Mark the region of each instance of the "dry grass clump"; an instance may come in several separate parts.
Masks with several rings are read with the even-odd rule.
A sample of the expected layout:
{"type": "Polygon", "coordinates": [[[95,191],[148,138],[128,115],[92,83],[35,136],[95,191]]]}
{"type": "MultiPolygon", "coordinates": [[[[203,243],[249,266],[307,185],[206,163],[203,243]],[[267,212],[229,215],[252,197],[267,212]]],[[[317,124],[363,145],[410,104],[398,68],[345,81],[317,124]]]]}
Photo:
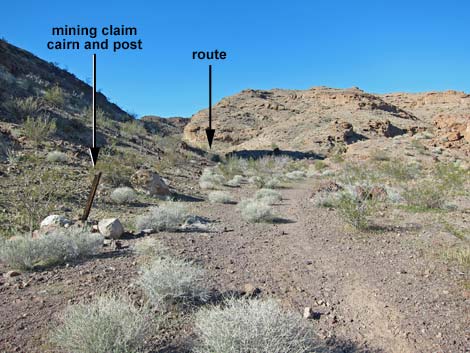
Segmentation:
{"type": "Polygon", "coordinates": [[[40,100],[31,96],[26,98],[16,98],[8,101],[4,103],[4,107],[14,115],[17,119],[22,121],[28,117],[36,117],[43,108],[42,104],[40,100]]]}
{"type": "Polygon", "coordinates": [[[457,262],[459,265],[469,267],[470,265],[470,245],[466,245],[466,246],[457,247],[447,250],[444,254],[445,259],[457,262]]]}
{"type": "Polygon", "coordinates": [[[283,310],[278,303],[273,300],[259,300],[231,299],[219,307],[210,307],[201,309],[196,315],[195,322],[195,330],[198,336],[198,342],[195,348],[196,353],[206,353],[210,352],[219,353],[307,353],[315,351],[315,338],[312,328],[298,314],[283,310]]]}
{"type": "Polygon", "coordinates": [[[301,180],[307,177],[306,173],[304,171],[296,170],[297,171],[292,171],[288,173],[285,174],[285,176],[288,180],[297,181],[301,180]]]}
{"type": "Polygon", "coordinates": [[[221,191],[214,191],[210,193],[209,192],[208,198],[211,203],[221,203],[225,204],[234,203],[234,201],[232,197],[229,193],[221,191]]]}
{"type": "Polygon", "coordinates": [[[31,270],[38,266],[45,267],[61,264],[75,259],[89,256],[98,252],[103,243],[103,237],[96,233],[91,233],[85,230],[76,228],[58,228],[58,229],[37,238],[33,238],[29,236],[18,236],[8,240],[3,240],[0,249],[0,259],[14,269],[27,270],[31,270]]]}
{"type": "Polygon", "coordinates": [[[277,191],[270,189],[261,189],[256,192],[256,193],[254,198],[257,200],[264,201],[266,204],[271,205],[275,204],[281,201],[282,201],[282,195],[277,191]]]}
{"type": "Polygon", "coordinates": [[[263,200],[248,199],[240,202],[238,206],[242,216],[242,218],[249,222],[257,223],[262,222],[273,222],[276,218],[271,207],[263,200]]]}
{"type": "Polygon", "coordinates": [[[145,259],[153,259],[161,256],[166,253],[167,249],[160,241],[154,238],[150,237],[145,238],[140,240],[134,245],[134,250],[137,255],[145,259]]]}
{"type": "Polygon", "coordinates": [[[370,228],[370,218],[377,210],[377,200],[371,196],[371,187],[364,186],[362,194],[354,191],[346,190],[340,193],[338,198],[335,202],[334,206],[345,221],[356,229],[363,230],[370,228]]]}
{"type": "Polygon", "coordinates": [[[68,158],[67,154],[59,151],[51,151],[53,152],[49,152],[46,157],[46,161],[52,163],[66,163],[68,162],[68,158]]]}
{"type": "Polygon", "coordinates": [[[137,308],[125,297],[113,295],[101,295],[91,302],[69,306],[62,315],[60,325],[52,332],[51,341],[64,352],[85,353],[130,353],[143,352],[146,342],[150,337],[152,325],[151,319],[144,308],[137,308]]]}
{"type": "Polygon", "coordinates": [[[225,179],[222,175],[218,174],[217,173],[214,169],[210,168],[205,168],[200,178],[199,183],[200,187],[203,189],[212,190],[221,188],[225,180],[225,179]]]}
{"type": "Polygon", "coordinates": [[[55,120],[51,120],[48,116],[42,116],[35,118],[31,117],[27,117],[26,121],[23,124],[22,129],[23,133],[28,139],[32,141],[36,144],[41,144],[50,136],[56,131],[56,124],[55,120]]]}
{"type": "Polygon", "coordinates": [[[117,204],[129,204],[135,201],[137,197],[136,193],[135,192],[132,188],[128,187],[120,187],[118,188],[117,188],[112,191],[110,196],[111,200],[117,204]]]}
{"type": "Polygon", "coordinates": [[[150,229],[153,231],[177,231],[190,215],[184,205],[174,202],[167,202],[155,207],[151,208],[148,213],[137,217],[136,222],[136,229],[140,231],[150,229]]]}
{"type": "Polygon", "coordinates": [[[142,289],[151,305],[160,309],[164,309],[171,305],[186,304],[196,301],[206,301],[209,295],[206,285],[205,274],[203,270],[189,262],[169,257],[156,259],[147,266],[143,268],[141,277],[139,278],[138,283],[142,289]]]}
{"type": "Polygon", "coordinates": [[[227,182],[226,181],[226,185],[233,187],[239,187],[244,181],[244,177],[241,175],[235,175],[232,179],[227,182]]]}

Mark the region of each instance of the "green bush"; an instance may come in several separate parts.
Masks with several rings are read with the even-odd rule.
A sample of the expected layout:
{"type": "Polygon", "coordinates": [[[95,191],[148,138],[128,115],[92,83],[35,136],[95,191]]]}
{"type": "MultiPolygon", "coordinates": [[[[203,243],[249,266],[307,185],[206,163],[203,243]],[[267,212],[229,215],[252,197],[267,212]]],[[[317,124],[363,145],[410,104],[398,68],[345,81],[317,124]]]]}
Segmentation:
{"type": "Polygon", "coordinates": [[[130,136],[144,136],[148,133],[147,132],[142,122],[138,120],[132,120],[121,124],[121,132],[122,132],[130,136]]]}
{"type": "Polygon", "coordinates": [[[33,141],[34,143],[38,145],[42,143],[56,131],[56,124],[55,120],[51,120],[50,118],[46,116],[36,118],[28,117],[24,123],[22,129],[24,134],[28,139],[33,141]]]}
{"type": "Polygon", "coordinates": [[[3,104],[5,108],[15,116],[15,118],[22,121],[28,117],[33,117],[33,118],[37,117],[42,109],[42,105],[40,100],[34,97],[29,97],[25,98],[16,98],[8,101],[3,104]]]}
{"type": "Polygon", "coordinates": [[[364,187],[365,192],[360,195],[355,192],[350,192],[346,191],[341,193],[335,203],[335,207],[346,222],[355,228],[360,230],[364,230],[370,228],[370,217],[374,214],[377,209],[377,202],[371,197],[370,188],[364,187]]]}
{"type": "Polygon", "coordinates": [[[44,100],[54,106],[61,108],[64,106],[65,102],[65,98],[63,90],[58,86],[57,85],[52,87],[47,90],[46,91],[44,95],[44,100]]]}

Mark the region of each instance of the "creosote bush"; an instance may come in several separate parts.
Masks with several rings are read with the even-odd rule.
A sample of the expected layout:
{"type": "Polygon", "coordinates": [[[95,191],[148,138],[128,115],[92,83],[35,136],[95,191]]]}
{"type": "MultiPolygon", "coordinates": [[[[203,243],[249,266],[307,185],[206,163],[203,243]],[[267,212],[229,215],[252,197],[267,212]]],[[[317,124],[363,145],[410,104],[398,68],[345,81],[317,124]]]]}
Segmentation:
{"type": "Polygon", "coordinates": [[[377,208],[377,202],[371,197],[370,188],[364,186],[364,192],[360,195],[356,192],[352,192],[346,191],[341,193],[335,203],[335,207],[346,222],[355,228],[361,230],[367,230],[370,226],[370,217],[373,215],[377,208]]]}
{"type": "Polygon", "coordinates": [[[242,216],[242,218],[249,222],[273,222],[276,218],[273,213],[272,209],[265,201],[261,200],[248,199],[240,202],[238,206],[242,216]]]}
{"type": "Polygon", "coordinates": [[[49,103],[59,108],[63,107],[65,102],[65,97],[62,89],[58,86],[55,86],[50,88],[45,92],[44,96],[44,100],[49,103]]]}
{"type": "Polygon", "coordinates": [[[214,191],[210,193],[209,192],[208,198],[211,203],[224,203],[222,204],[234,203],[234,201],[232,197],[229,193],[222,191],[214,191]]]}
{"type": "Polygon", "coordinates": [[[156,259],[147,266],[143,268],[141,277],[138,280],[138,284],[142,289],[151,305],[159,309],[165,309],[171,305],[189,304],[196,301],[200,301],[204,302],[208,299],[209,293],[205,284],[205,274],[203,270],[191,263],[182,260],[169,257],[156,259]]]}
{"type": "Polygon", "coordinates": [[[110,196],[113,202],[117,204],[127,204],[131,203],[135,201],[137,197],[135,192],[132,188],[128,187],[119,187],[121,188],[117,188],[112,191],[110,196]]]}
{"type": "Polygon", "coordinates": [[[297,314],[282,309],[278,303],[273,300],[260,300],[230,299],[221,306],[204,308],[197,312],[195,320],[195,329],[198,339],[195,349],[196,353],[243,353],[247,352],[254,353],[314,353],[316,344],[312,327],[297,314]]]}
{"type": "Polygon", "coordinates": [[[278,192],[274,190],[270,189],[261,189],[256,192],[255,197],[256,200],[264,201],[267,205],[272,205],[281,201],[282,199],[282,195],[278,192]]]}
{"type": "Polygon", "coordinates": [[[51,342],[64,352],[83,353],[132,353],[143,352],[145,343],[149,338],[152,328],[151,319],[144,308],[136,308],[129,299],[122,296],[110,295],[101,295],[90,303],[76,304],[68,307],[62,315],[60,325],[51,333],[51,342]]]}
{"type": "Polygon", "coordinates": [[[136,224],[136,228],[141,231],[141,230],[150,229],[154,231],[175,231],[179,230],[181,225],[185,222],[189,215],[184,205],[174,202],[167,202],[155,207],[151,208],[148,213],[137,217],[136,224]]]}
{"type": "Polygon", "coordinates": [[[31,270],[38,266],[45,267],[61,264],[76,259],[92,255],[98,252],[103,243],[103,237],[98,234],[89,232],[85,230],[76,228],[58,228],[57,230],[48,233],[37,238],[33,238],[29,236],[17,236],[8,240],[3,240],[0,249],[0,259],[14,269],[27,270],[31,270]]]}

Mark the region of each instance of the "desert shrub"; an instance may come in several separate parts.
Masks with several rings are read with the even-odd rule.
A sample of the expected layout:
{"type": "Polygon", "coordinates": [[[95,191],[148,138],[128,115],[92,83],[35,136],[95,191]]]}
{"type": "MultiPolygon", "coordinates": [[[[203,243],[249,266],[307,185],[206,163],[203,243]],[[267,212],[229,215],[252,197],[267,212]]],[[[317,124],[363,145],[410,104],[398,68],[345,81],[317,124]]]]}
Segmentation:
{"type": "Polygon", "coordinates": [[[210,193],[209,192],[208,198],[211,203],[222,203],[224,204],[233,203],[234,201],[232,197],[229,193],[221,191],[214,191],[210,193]]]}
{"type": "Polygon", "coordinates": [[[272,178],[266,180],[263,188],[274,189],[281,187],[281,181],[280,179],[276,177],[272,177],[272,178]]]}
{"type": "Polygon", "coordinates": [[[112,156],[104,156],[98,160],[95,168],[90,168],[90,177],[92,178],[95,174],[98,171],[102,172],[102,181],[107,184],[114,187],[118,187],[130,184],[130,178],[135,171],[133,167],[125,163],[129,162],[120,155],[114,155],[112,156]]]}
{"type": "Polygon", "coordinates": [[[147,237],[138,241],[134,246],[134,250],[137,254],[137,255],[147,259],[152,259],[162,255],[167,251],[166,247],[157,239],[151,237],[147,237]]]}
{"type": "Polygon", "coordinates": [[[60,325],[52,332],[51,341],[64,352],[85,353],[131,353],[142,352],[151,332],[151,321],[144,308],[136,308],[129,299],[122,296],[111,295],[107,294],[98,297],[90,303],[76,304],[68,307],[61,316],[60,325]]]}
{"type": "Polygon", "coordinates": [[[370,223],[369,219],[371,215],[373,215],[377,208],[377,202],[371,196],[370,189],[366,186],[361,196],[355,192],[350,192],[346,191],[341,193],[335,204],[335,206],[339,213],[346,222],[357,229],[364,230],[370,228],[370,223]]]}
{"type": "Polygon", "coordinates": [[[46,157],[46,161],[50,162],[51,163],[66,163],[68,160],[67,154],[59,151],[51,151],[53,152],[49,152],[46,157]]]}
{"type": "Polygon", "coordinates": [[[42,143],[50,136],[56,131],[56,124],[55,120],[51,120],[48,116],[43,116],[35,118],[28,117],[24,123],[22,130],[24,135],[35,143],[38,144],[42,143]]]}
{"type": "Polygon", "coordinates": [[[201,353],[239,353],[243,352],[258,353],[315,353],[315,337],[312,329],[307,322],[295,313],[283,310],[278,303],[273,300],[262,300],[230,299],[223,305],[219,307],[206,307],[196,313],[195,322],[195,331],[199,338],[194,352],[201,353]]]}
{"type": "Polygon", "coordinates": [[[470,245],[466,245],[468,246],[455,247],[448,250],[444,253],[444,257],[449,261],[454,261],[458,263],[459,265],[464,266],[470,266],[470,245]]]}
{"type": "Polygon", "coordinates": [[[303,171],[295,170],[297,171],[293,171],[286,174],[285,177],[290,180],[301,180],[305,178],[306,177],[306,173],[303,171]]]}
{"type": "Polygon", "coordinates": [[[318,171],[324,170],[324,169],[328,167],[328,165],[322,160],[316,160],[313,165],[314,165],[314,168],[318,171]]]}
{"type": "Polygon", "coordinates": [[[217,168],[223,176],[227,179],[233,178],[234,176],[238,175],[243,174],[244,166],[245,163],[240,158],[236,157],[229,157],[223,162],[225,163],[220,163],[217,168]]]}
{"type": "Polygon", "coordinates": [[[243,219],[249,222],[272,222],[275,218],[272,208],[263,200],[259,200],[247,199],[240,202],[238,207],[241,213],[243,219]]]}
{"type": "Polygon", "coordinates": [[[75,259],[92,255],[96,253],[102,245],[103,241],[103,237],[99,234],[91,233],[82,229],[72,228],[61,228],[36,238],[26,236],[18,236],[2,242],[0,250],[0,258],[12,268],[24,270],[30,270],[38,266],[45,267],[60,264],[75,259]]]}
{"type": "Polygon", "coordinates": [[[185,222],[189,215],[184,205],[173,202],[168,202],[155,207],[151,208],[147,214],[139,216],[136,221],[136,229],[141,230],[150,229],[154,231],[174,231],[179,230],[181,225],[185,222]]]}
{"type": "Polygon", "coordinates": [[[235,175],[232,179],[227,182],[226,185],[233,187],[239,187],[242,183],[244,181],[244,177],[241,175],[235,175]]]}
{"type": "Polygon", "coordinates": [[[420,176],[421,174],[420,166],[416,163],[412,164],[408,164],[400,159],[393,159],[393,160],[381,163],[378,169],[383,175],[388,176],[399,182],[411,180],[416,178],[420,176]]]}
{"type": "Polygon", "coordinates": [[[42,108],[41,101],[36,98],[32,97],[28,97],[26,98],[16,98],[8,101],[4,103],[4,107],[15,116],[18,120],[23,120],[27,118],[27,117],[31,117],[35,118],[40,112],[42,108]]]}
{"type": "Polygon", "coordinates": [[[200,178],[199,183],[200,187],[203,189],[217,189],[221,187],[225,180],[223,176],[219,174],[217,174],[215,170],[211,168],[205,168],[200,178]]]}
{"type": "Polygon", "coordinates": [[[44,100],[52,105],[53,105],[59,108],[63,107],[65,102],[65,98],[63,90],[58,86],[57,85],[52,87],[47,90],[46,91],[44,95],[44,100]]]}
{"type": "Polygon", "coordinates": [[[385,161],[389,161],[391,158],[388,152],[384,150],[380,150],[378,149],[374,151],[373,151],[370,156],[371,160],[381,162],[385,161]]]}
{"type": "Polygon", "coordinates": [[[420,179],[403,187],[404,191],[402,195],[408,206],[418,209],[436,209],[443,208],[448,199],[448,191],[446,186],[428,179],[420,179]]]}
{"type": "Polygon", "coordinates": [[[281,201],[282,199],[282,195],[278,192],[274,190],[270,189],[261,189],[256,192],[254,199],[262,201],[269,205],[272,205],[281,201]]]}
{"type": "Polygon", "coordinates": [[[318,192],[314,195],[313,200],[314,204],[318,207],[333,208],[335,207],[338,201],[339,195],[339,193],[333,192],[323,191],[319,191],[321,192],[318,192]]]}
{"type": "Polygon", "coordinates": [[[128,135],[133,136],[137,135],[138,136],[144,136],[148,133],[147,132],[144,126],[140,121],[136,120],[132,120],[121,124],[121,132],[122,132],[128,135]]]}
{"type": "Polygon", "coordinates": [[[128,204],[134,202],[136,199],[136,194],[134,190],[132,188],[128,187],[119,187],[121,188],[117,188],[112,191],[110,196],[113,202],[114,202],[118,204],[128,204]]]}
{"type": "Polygon", "coordinates": [[[139,286],[141,287],[151,305],[162,310],[170,305],[188,304],[195,301],[205,301],[208,297],[208,291],[205,285],[205,275],[203,270],[191,263],[181,260],[168,257],[164,258],[158,258],[142,269],[142,274],[138,281],[139,286]]]}

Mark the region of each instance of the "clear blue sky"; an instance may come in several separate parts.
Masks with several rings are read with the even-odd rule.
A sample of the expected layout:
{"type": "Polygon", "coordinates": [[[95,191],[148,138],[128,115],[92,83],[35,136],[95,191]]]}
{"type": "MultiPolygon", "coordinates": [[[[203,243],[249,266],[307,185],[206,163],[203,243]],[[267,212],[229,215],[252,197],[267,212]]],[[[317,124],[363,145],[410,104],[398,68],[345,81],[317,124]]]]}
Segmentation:
{"type": "Polygon", "coordinates": [[[396,1],[315,1],[279,0],[185,1],[153,1],[131,0],[98,1],[82,0],[78,1],[24,0],[22,1],[2,1],[0,15],[0,37],[49,61],[57,62],[82,79],[91,78],[91,51],[51,51],[46,48],[47,41],[51,40],[51,27],[67,25],[95,26],[120,25],[137,26],[144,50],[121,53],[98,52],[98,87],[113,101],[122,107],[139,115],[188,116],[207,106],[207,62],[196,62],[191,59],[192,50],[226,50],[229,58],[222,62],[214,62],[214,101],[248,88],[290,88],[304,89],[319,85],[338,87],[357,86],[371,92],[446,90],[451,89],[470,91],[470,1],[396,1]]]}

